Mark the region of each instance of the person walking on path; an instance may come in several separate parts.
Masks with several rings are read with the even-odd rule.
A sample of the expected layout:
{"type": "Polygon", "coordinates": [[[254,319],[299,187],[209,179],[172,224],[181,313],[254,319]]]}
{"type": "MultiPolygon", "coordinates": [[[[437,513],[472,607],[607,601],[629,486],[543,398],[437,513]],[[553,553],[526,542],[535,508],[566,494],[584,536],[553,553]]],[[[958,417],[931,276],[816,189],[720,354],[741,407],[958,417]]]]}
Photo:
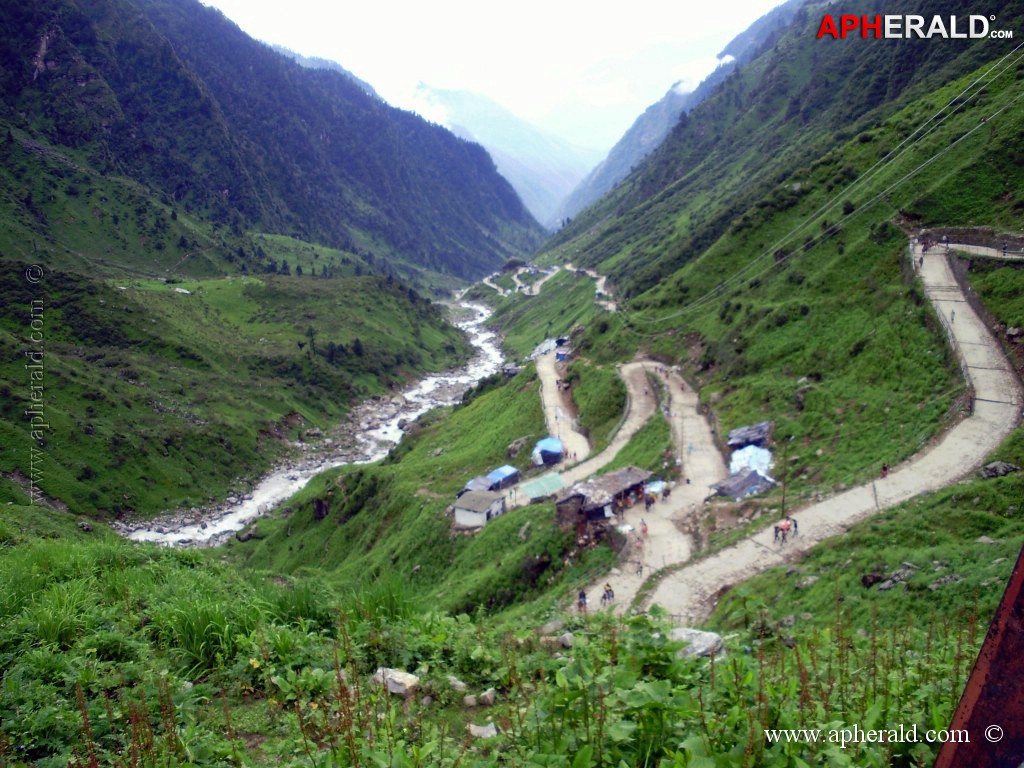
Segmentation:
{"type": "Polygon", "coordinates": [[[583,614],[587,614],[587,596],[585,590],[581,589],[578,594],[577,605],[579,613],[583,614]]]}
{"type": "Polygon", "coordinates": [[[604,589],[601,600],[602,606],[606,607],[611,605],[614,600],[614,592],[610,584],[606,582],[604,589]]]}

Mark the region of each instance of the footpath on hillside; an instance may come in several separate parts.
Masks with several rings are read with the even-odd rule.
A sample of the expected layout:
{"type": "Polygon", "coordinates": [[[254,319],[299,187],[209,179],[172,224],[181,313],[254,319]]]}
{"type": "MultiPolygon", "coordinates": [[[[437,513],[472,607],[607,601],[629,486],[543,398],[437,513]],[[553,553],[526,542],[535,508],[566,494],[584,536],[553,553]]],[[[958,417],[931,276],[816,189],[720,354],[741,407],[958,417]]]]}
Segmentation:
{"type": "MultiPolygon", "coordinates": [[[[717,553],[668,574],[646,601],[645,608],[655,603],[663,607],[680,623],[698,624],[707,618],[717,597],[728,588],[771,567],[796,559],[817,543],[846,531],[852,524],[909,499],[956,482],[975,470],[1020,422],[1022,395],[1020,385],[999,345],[966,300],[952,273],[945,253],[925,253],[919,244],[914,244],[911,255],[918,267],[924,288],[946,330],[974,393],[971,415],[940,437],[933,445],[892,470],[887,477],[857,487],[793,513],[799,524],[799,535],[784,546],[775,544],[769,528],[717,553]]],[[[992,248],[983,255],[996,255],[992,248]]]]}
{"type": "MultiPolygon", "coordinates": [[[[622,521],[632,529],[617,568],[584,588],[593,605],[607,583],[615,590],[614,611],[626,611],[652,572],[670,568],[645,603],[645,608],[658,603],[682,623],[698,623],[706,619],[719,595],[734,585],[769,568],[798,558],[816,544],[846,531],[852,524],[916,496],[954,483],[976,469],[1020,421],[1022,394],[1019,382],[997,342],[967,302],[950,269],[945,251],[928,253],[916,242],[910,254],[924,287],[958,357],[973,394],[971,414],[926,449],[892,470],[886,478],[867,483],[793,513],[800,523],[799,534],[784,546],[775,543],[769,528],[711,556],[688,565],[692,543],[684,525],[699,519],[711,486],[728,476],[708,420],[701,414],[698,396],[675,371],[649,359],[618,366],[627,390],[627,408],[622,422],[607,449],[591,457],[589,444],[576,428],[565,393],[557,387],[558,377],[553,354],[537,360],[548,431],[564,440],[569,458],[559,476],[563,489],[594,475],[610,463],[658,408],[658,396],[650,387],[649,375],[660,377],[668,397],[661,407],[670,425],[675,455],[685,480],[674,485],[671,495],[646,510],[641,504],[625,510],[622,521]]],[[[1020,260],[1024,257],[981,246],[950,244],[951,249],[985,256],[1020,260]]],[[[588,271],[598,282],[598,302],[603,291],[602,277],[588,271]]],[[[518,498],[515,507],[529,503],[527,498],[518,498]]]]}
{"type": "MultiPolygon", "coordinates": [[[[564,268],[571,272],[580,272],[595,280],[595,302],[609,312],[617,312],[617,303],[607,295],[607,277],[602,275],[591,269],[578,269],[571,264],[567,264],[562,267],[556,265],[547,272],[537,281],[530,283],[524,283],[519,277],[533,268],[521,267],[511,274],[511,278],[514,284],[514,291],[521,293],[526,296],[537,296],[544,285],[564,268]]],[[[493,281],[496,274],[482,278],[481,282],[495,291],[499,296],[506,297],[512,292],[504,289],[493,281]]]]}
{"type": "MultiPolygon", "coordinates": [[[[654,363],[635,362],[620,366],[619,373],[627,389],[627,404],[624,418],[608,446],[596,456],[590,456],[590,444],[575,428],[574,421],[566,405],[563,392],[557,388],[558,375],[551,355],[545,355],[538,359],[537,371],[541,381],[541,393],[547,428],[552,435],[559,436],[566,448],[566,459],[553,470],[541,477],[558,475],[564,489],[595,474],[612,461],[635,434],[650,418],[656,409],[657,399],[649,390],[646,367],[654,363]],[[574,450],[570,445],[576,445],[576,460],[572,458],[574,450]]],[[[510,506],[524,506],[530,502],[525,494],[514,494],[510,506]]]]}
{"type": "MultiPolygon", "coordinates": [[[[692,538],[684,531],[685,523],[699,516],[711,486],[727,477],[727,467],[716,445],[710,423],[701,413],[697,393],[687,386],[677,372],[652,361],[633,364],[657,375],[664,384],[668,397],[662,411],[670,425],[675,456],[685,478],[673,486],[669,497],[658,501],[648,510],[639,504],[623,511],[623,522],[633,529],[627,538],[627,549],[620,558],[619,567],[585,588],[592,601],[603,593],[605,583],[611,587],[615,595],[611,608],[620,615],[629,607],[649,575],[659,569],[685,562],[692,556],[692,538]]],[[[653,414],[657,402],[655,394],[646,387],[637,397],[645,399],[644,410],[653,414]]]]}
{"type": "Polygon", "coordinates": [[[556,368],[556,354],[552,351],[538,357],[536,361],[537,372],[541,382],[541,400],[548,434],[562,441],[567,461],[582,461],[590,455],[590,444],[586,437],[578,431],[576,420],[566,401],[560,384],[561,380],[556,368]]]}

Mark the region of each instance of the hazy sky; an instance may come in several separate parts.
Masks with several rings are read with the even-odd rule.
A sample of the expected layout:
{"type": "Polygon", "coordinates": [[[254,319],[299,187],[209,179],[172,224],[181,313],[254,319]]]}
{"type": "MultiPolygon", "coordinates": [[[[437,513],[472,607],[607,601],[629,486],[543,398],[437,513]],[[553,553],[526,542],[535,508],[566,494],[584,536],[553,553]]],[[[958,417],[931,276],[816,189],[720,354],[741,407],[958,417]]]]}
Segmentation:
{"type": "Polygon", "coordinates": [[[526,0],[501,4],[475,0],[362,0],[353,4],[320,0],[202,0],[218,8],[251,36],[304,54],[334,60],[373,86],[389,103],[412,109],[414,86],[420,81],[436,88],[467,90],[486,95],[522,118],[584,146],[608,150],[645,108],[659,99],[677,79],[694,85],[715,67],[715,56],[729,40],[783,0],[713,0],[698,7],[685,0],[633,0],[619,8],[577,0],[526,0]]]}

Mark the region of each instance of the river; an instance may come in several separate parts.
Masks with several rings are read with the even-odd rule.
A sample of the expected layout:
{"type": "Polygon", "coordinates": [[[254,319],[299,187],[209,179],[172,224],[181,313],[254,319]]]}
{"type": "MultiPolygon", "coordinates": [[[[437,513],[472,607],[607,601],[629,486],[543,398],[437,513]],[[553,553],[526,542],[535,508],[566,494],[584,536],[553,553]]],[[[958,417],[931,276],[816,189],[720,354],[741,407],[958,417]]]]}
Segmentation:
{"type": "Polygon", "coordinates": [[[385,400],[372,400],[358,406],[353,422],[356,429],[357,448],[336,453],[313,451],[269,473],[243,498],[231,497],[220,507],[200,512],[177,513],[155,520],[118,526],[121,533],[130,539],[142,542],[154,542],[170,546],[197,547],[216,546],[302,489],[314,475],[325,470],[348,464],[361,464],[380,460],[400,441],[404,433],[402,426],[436,407],[455,404],[476,382],[501,370],[503,359],[497,335],[485,326],[491,312],[484,306],[462,302],[457,305],[464,316],[454,320],[454,324],[467,333],[476,353],[467,365],[447,372],[426,377],[398,395],[385,400]]]}

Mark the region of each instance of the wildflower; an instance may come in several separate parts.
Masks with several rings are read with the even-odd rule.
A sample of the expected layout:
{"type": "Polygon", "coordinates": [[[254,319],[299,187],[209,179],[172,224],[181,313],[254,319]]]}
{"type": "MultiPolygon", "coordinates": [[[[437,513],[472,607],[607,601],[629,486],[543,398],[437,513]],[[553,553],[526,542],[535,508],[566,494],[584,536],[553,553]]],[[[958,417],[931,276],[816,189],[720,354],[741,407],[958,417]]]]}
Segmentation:
{"type": "Polygon", "coordinates": [[[261,665],[259,661],[255,658],[250,658],[249,662],[250,666],[254,669],[259,669],[261,665]]]}

